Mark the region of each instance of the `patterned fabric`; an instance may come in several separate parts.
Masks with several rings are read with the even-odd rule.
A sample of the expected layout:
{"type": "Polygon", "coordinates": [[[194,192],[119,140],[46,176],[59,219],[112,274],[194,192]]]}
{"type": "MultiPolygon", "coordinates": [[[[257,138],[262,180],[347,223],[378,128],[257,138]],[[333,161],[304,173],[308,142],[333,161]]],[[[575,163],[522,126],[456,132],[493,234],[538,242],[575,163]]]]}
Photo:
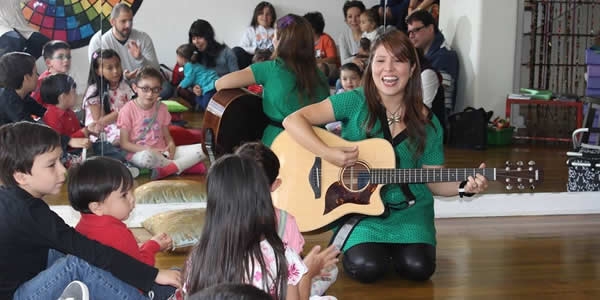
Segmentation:
{"type": "MultiPolygon", "coordinates": [[[[366,217],[357,225],[345,244],[344,251],[357,244],[370,242],[383,243],[424,243],[435,245],[436,241],[435,236],[433,196],[426,184],[409,184],[410,189],[416,198],[416,203],[408,209],[389,209],[389,215],[385,216],[366,217]]],[[[368,138],[365,128],[368,112],[366,101],[362,87],[351,91],[330,97],[336,120],[342,122],[342,138],[351,141],[358,141],[368,138]]],[[[413,152],[407,138],[403,140],[394,147],[396,159],[396,168],[420,168],[424,165],[444,165],[443,140],[443,130],[437,118],[433,116],[431,125],[426,126],[426,137],[424,153],[416,160],[413,156],[413,152]]],[[[401,205],[406,198],[397,184],[385,185],[381,190],[381,196],[386,206],[401,205]]],[[[383,138],[382,124],[377,119],[370,137],[383,138]]],[[[397,136],[401,136],[406,133],[401,133],[397,136]]]]}
{"type": "MultiPolygon", "coordinates": [[[[267,266],[267,270],[261,270],[259,267],[258,261],[254,260],[255,271],[251,278],[247,281],[258,288],[265,290],[271,295],[275,295],[276,292],[273,280],[277,275],[275,256],[274,251],[270,244],[266,240],[262,240],[260,245],[264,260],[267,266]]],[[[288,276],[287,285],[297,285],[300,281],[303,275],[308,271],[306,266],[303,262],[299,255],[295,253],[292,249],[286,247],[285,252],[288,268],[288,276]]]]}
{"type": "Polygon", "coordinates": [[[571,192],[594,191],[600,191],[600,150],[586,148],[586,149],[580,151],[584,153],[584,158],[570,158],[567,162],[569,166],[568,173],[568,178],[567,191],[571,192]]]}
{"type": "MultiPolygon", "coordinates": [[[[121,81],[117,89],[108,91],[111,108],[112,111],[119,111],[132,97],[134,93],[133,91],[125,81],[121,81]]],[[[83,108],[85,111],[85,124],[86,126],[95,121],[88,106],[98,104],[103,105],[100,96],[90,97],[92,95],[96,92],[97,88],[96,86],[89,86],[84,97],[83,108]]],[[[119,144],[120,132],[115,122],[107,125],[104,129],[106,136],[106,141],[113,144],[119,144]]],[[[90,141],[95,142],[98,138],[94,136],[90,136],[90,141]]]]}

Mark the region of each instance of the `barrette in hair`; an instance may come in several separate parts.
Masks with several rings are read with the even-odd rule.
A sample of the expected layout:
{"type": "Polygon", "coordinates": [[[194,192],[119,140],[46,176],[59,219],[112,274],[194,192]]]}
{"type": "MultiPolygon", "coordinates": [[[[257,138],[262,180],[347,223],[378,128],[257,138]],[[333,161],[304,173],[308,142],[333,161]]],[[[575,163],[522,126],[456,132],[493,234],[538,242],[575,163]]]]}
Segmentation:
{"type": "Polygon", "coordinates": [[[92,59],[94,59],[94,60],[98,58],[99,54],[99,52],[94,52],[92,55],[92,59]]]}
{"type": "Polygon", "coordinates": [[[277,26],[280,30],[281,29],[285,28],[294,23],[294,19],[291,15],[287,15],[283,17],[277,22],[277,26]]]}

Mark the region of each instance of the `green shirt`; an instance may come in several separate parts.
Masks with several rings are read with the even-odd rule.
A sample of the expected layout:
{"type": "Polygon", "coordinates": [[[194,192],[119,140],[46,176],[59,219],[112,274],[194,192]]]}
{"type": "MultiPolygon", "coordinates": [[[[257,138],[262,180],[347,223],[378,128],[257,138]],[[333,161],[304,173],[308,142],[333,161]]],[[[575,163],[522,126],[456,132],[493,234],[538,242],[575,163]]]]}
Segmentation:
{"type": "MultiPolygon", "coordinates": [[[[411,184],[408,186],[417,199],[413,206],[403,210],[389,209],[389,215],[385,216],[369,217],[362,219],[352,232],[344,247],[344,251],[355,245],[368,242],[381,243],[424,243],[435,245],[436,241],[435,236],[433,196],[426,184],[411,184]]],[[[368,109],[363,89],[359,88],[351,91],[329,97],[330,98],[336,120],[342,121],[342,137],[347,140],[352,141],[367,139],[366,124],[368,117],[368,109]]],[[[424,165],[440,165],[444,164],[443,141],[443,130],[437,118],[433,115],[431,124],[426,126],[426,142],[424,152],[416,161],[409,143],[409,139],[405,138],[394,147],[396,159],[396,168],[420,168],[424,165]]],[[[381,189],[381,197],[386,205],[401,204],[406,198],[397,184],[388,184],[381,189]]],[[[371,132],[371,137],[384,138],[381,123],[378,118],[371,132]]],[[[402,132],[396,138],[400,136],[406,136],[406,132],[402,132]]]]}
{"type": "MultiPolygon", "coordinates": [[[[290,114],[303,107],[323,100],[329,96],[329,89],[325,76],[319,71],[314,75],[319,77],[322,84],[311,94],[313,95],[309,100],[304,94],[300,98],[296,86],[296,75],[286,67],[284,62],[280,59],[275,60],[267,61],[253,64],[250,66],[257,84],[263,85],[263,110],[267,117],[275,122],[280,123],[290,114]]],[[[262,141],[265,145],[270,146],[275,138],[283,129],[270,124],[264,130],[262,141]]]]}

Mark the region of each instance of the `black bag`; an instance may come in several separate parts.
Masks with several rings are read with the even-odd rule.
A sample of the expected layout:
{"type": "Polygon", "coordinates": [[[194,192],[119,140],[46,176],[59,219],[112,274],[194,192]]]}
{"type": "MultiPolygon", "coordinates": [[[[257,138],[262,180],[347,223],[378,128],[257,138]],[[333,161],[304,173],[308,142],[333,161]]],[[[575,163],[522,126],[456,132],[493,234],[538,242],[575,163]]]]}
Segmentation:
{"type": "Polygon", "coordinates": [[[483,108],[475,109],[472,107],[467,107],[463,112],[455,113],[448,117],[448,145],[455,147],[482,150],[486,149],[487,143],[487,125],[493,113],[492,111],[486,112],[483,108]]]}

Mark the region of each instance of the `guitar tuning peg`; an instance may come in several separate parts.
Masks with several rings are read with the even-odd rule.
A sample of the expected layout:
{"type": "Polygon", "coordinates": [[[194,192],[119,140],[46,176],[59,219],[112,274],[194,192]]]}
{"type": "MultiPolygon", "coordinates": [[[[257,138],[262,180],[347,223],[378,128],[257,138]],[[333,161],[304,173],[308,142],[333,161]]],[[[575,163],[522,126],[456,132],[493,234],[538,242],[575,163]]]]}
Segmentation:
{"type": "Polygon", "coordinates": [[[529,161],[528,164],[529,166],[533,166],[537,164],[536,163],[535,161],[529,161]]]}
{"type": "Polygon", "coordinates": [[[511,179],[507,177],[505,180],[506,183],[510,183],[511,179]]]}
{"type": "Polygon", "coordinates": [[[536,186],[532,184],[531,186],[530,184],[530,189],[533,190],[535,190],[536,186]]]}
{"type": "Polygon", "coordinates": [[[506,186],[506,190],[512,190],[513,188],[514,187],[510,184],[509,184],[507,185],[506,186]]]}
{"type": "Polygon", "coordinates": [[[534,168],[533,167],[529,167],[528,170],[528,171],[533,172],[534,170],[534,168]]]}
{"type": "Polygon", "coordinates": [[[523,166],[524,164],[524,162],[522,161],[517,161],[516,165],[519,166],[523,166]]]}
{"type": "Polygon", "coordinates": [[[516,187],[520,190],[524,190],[525,188],[526,187],[522,184],[520,184],[516,187]]]}
{"type": "Polygon", "coordinates": [[[521,183],[522,182],[522,178],[517,178],[517,182],[521,183]]]}
{"type": "Polygon", "coordinates": [[[505,161],[505,166],[508,166],[506,167],[511,166],[511,162],[509,161],[505,161]]]}
{"type": "MultiPolygon", "coordinates": [[[[534,183],[534,179],[532,178],[530,178],[529,181],[529,183],[533,184],[534,183]]],[[[533,186],[533,185],[532,184],[532,186],[533,186]]]]}

